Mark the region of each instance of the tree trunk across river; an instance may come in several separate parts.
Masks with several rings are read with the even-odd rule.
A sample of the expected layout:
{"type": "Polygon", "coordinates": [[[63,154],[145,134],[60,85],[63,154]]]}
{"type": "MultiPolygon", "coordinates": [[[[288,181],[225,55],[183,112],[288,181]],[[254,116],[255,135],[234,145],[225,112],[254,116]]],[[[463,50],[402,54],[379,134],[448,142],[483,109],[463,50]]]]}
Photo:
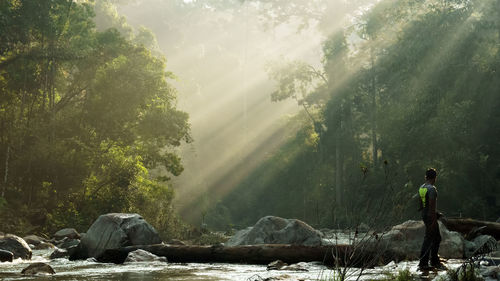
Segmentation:
{"type": "Polygon", "coordinates": [[[166,257],[169,262],[211,262],[234,263],[257,264],[267,264],[276,260],[281,260],[287,263],[307,262],[316,261],[331,265],[335,264],[352,266],[357,267],[370,267],[380,264],[385,264],[397,258],[394,253],[379,251],[358,245],[314,246],[289,245],[275,244],[251,245],[226,247],[222,246],[171,245],[160,244],[156,245],[132,246],[117,249],[107,250],[97,259],[102,262],[124,263],[128,253],[138,249],[142,249],[158,256],[166,257]]]}

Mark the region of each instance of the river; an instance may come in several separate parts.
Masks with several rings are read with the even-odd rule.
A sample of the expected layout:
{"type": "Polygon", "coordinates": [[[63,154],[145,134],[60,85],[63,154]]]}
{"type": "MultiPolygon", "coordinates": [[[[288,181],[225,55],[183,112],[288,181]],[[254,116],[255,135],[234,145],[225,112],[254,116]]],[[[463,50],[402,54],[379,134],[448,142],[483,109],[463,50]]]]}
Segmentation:
{"type": "MultiPolygon", "coordinates": [[[[240,280],[244,281],[283,280],[333,280],[333,270],[318,263],[300,263],[308,271],[268,271],[265,265],[225,264],[216,264],[188,263],[184,264],[160,262],[148,262],[126,263],[121,265],[98,263],[92,260],[80,261],[70,261],[66,259],[55,259],[51,261],[48,257],[52,250],[34,250],[32,261],[18,259],[13,262],[0,263],[0,280],[67,280],[77,281],[100,280],[146,281],[153,280],[201,280],[205,281],[214,280],[240,280]],[[44,262],[50,264],[57,273],[51,276],[27,276],[20,274],[23,268],[34,262],[44,262]]],[[[387,272],[396,273],[400,270],[409,269],[419,280],[431,280],[434,276],[430,278],[420,276],[417,272],[417,261],[392,263],[385,266],[365,270],[360,280],[371,280],[383,278],[387,272]]],[[[359,274],[359,269],[349,269],[350,280],[356,280],[359,274]]],[[[459,266],[462,261],[458,260],[448,260],[448,267],[455,268],[459,266]]]]}

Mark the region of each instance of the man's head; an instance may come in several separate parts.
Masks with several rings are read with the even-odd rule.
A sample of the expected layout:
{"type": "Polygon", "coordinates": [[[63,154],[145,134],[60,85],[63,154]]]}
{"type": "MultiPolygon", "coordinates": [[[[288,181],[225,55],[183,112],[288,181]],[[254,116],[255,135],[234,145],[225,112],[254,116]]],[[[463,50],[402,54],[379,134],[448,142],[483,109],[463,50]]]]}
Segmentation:
{"type": "Polygon", "coordinates": [[[437,176],[437,172],[435,168],[430,168],[426,170],[425,178],[429,183],[434,184],[436,180],[437,176]]]}

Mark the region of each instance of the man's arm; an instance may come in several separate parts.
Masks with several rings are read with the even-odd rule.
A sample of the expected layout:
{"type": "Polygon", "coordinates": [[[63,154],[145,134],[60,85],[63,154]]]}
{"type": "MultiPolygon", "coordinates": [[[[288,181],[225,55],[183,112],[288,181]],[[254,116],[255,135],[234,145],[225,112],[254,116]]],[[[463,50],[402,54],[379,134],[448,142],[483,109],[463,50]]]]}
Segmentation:
{"type": "Polygon", "coordinates": [[[429,190],[428,195],[428,202],[429,206],[428,211],[428,216],[433,223],[437,221],[437,212],[436,208],[437,194],[436,190],[433,188],[429,190]]]}
{"type": "Polygon", "coordinates": [[[428,216],[431,220],[433,222],[437,220],[436,211],[436,198],[431,199],[430,197],[428,202],[429,206],[428,212],[429,210],[428,216]]]}

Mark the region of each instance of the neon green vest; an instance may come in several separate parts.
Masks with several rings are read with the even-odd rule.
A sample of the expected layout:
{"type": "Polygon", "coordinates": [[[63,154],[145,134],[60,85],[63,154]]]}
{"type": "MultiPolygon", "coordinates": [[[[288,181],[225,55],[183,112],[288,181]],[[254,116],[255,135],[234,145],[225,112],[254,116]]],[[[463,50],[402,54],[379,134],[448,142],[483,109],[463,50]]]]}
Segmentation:
{"type": "Polygon", "coordinates": [[[423,186],[419,188],[419,193],[422,203],[422,207],[424,207],[425,209],[426,203],[426,195],[428,190],[426,186],[424,184],[423,186]]]}

